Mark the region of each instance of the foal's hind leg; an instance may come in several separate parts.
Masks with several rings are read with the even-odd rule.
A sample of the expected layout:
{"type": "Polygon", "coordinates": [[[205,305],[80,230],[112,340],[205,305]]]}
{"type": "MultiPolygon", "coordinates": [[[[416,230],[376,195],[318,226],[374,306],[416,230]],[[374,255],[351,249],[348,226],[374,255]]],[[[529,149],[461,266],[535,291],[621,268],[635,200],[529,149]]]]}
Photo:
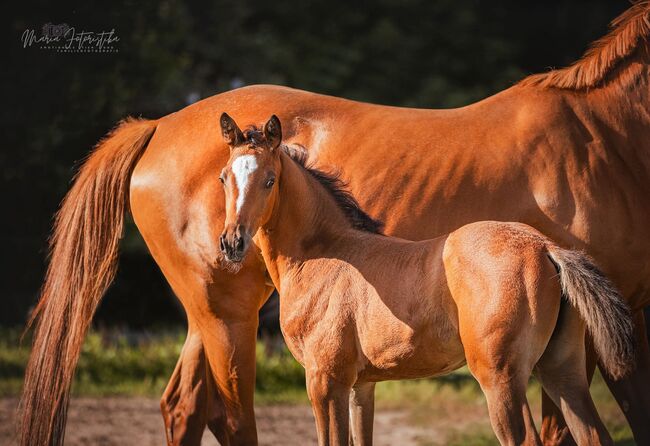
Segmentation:
{"type": "Polygon", "coordinates": [[[546,393],[561,410],[572,436],[578,445],[608,445],[613,444],[612,440],[599,417],[590,395],[585,363],[585,333],[584,324],[575,311],[564,302],[558,321],[557,327],[544,353],[537,364],[537,374],[546,393]]]}
{"type": "Polygon", "coordinates": [[[521,329],[515,328],[525,326],[522,321],[525,317],[509,317],[507,325],[495,326],[490,318],[479,322],[474,325],[461,326],[461,336],[465,350],[468,367],[479,383],[486,397],[492,427],[501,445],[541,445],[541,441],[537,432],[525,394],[527,385],[533,366],[529,357],[538,357],[537,352],[543,350],[533,343],[525,328],[521,329]]]}
{"type": "Polygon", "coordinates": [[[475,362],[471,364],[468,360],[468,365],[479,382],[487,400],[489,414],[493,429],[501,445],[542,445],[537,433],[525,393],[530,372],[513,369],[507,366],[502,369],[481,365],[475,362]]]}

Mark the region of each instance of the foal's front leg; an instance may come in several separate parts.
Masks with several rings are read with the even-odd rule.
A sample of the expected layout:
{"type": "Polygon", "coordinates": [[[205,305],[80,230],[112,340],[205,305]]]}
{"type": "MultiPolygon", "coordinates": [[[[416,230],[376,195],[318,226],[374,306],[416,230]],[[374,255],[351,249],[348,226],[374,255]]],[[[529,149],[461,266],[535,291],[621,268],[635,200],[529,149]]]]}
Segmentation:
{"type": "Polygon", "coordinates": [[[374,398],[375,382],[367,382],[365,383],[356,383],[353,387],[351,392],[349,405],[350,411],[350,444],[356,446],[372,446],[373,436],[374,408],[374,398]]]}
{"type": "Polygon", "coordinates": [[[316,421],[319,446],[342,446],[347,445],[349,433],[349,401],[351,385],[342,383],[323,373],[317,372],[307,373],[307,389],[316,421]]]}

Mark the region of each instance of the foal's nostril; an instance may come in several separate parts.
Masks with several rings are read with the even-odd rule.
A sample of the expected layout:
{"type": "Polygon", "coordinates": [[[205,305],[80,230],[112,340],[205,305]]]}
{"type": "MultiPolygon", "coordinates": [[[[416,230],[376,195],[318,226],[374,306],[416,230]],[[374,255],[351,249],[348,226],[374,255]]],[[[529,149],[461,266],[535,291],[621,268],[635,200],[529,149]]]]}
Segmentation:
{"type": "Polygon", "coordinates": [[[225,236],[223,235],[221,235],[219,239],[220,244],[220,248],[222,252],[226,252],[225,240],[225,236]]]}
{"type": "Polygon", "coordinates": [[[244,247],[244,238],[242,237],[238,237],[236,241],[236,248],[238,251],[242,251],[244,247]]]}

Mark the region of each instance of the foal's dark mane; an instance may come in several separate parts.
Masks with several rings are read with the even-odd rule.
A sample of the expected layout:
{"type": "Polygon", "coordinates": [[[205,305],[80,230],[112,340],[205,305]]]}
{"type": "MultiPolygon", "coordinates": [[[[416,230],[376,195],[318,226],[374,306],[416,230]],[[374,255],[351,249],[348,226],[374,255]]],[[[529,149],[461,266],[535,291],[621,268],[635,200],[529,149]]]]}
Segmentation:
{"type": "MultiPolygon", "coordinates": [[[[383,223],[370,217],[361,207],[349,190],[346,183],[342,180],[339,173],[333,172],[326,172],[316,168],[308,163],[308,154],[306,150],[295,148],[282,144],[281,148],[285,154],[315,179],[327,190],[354,228],[363,231],[372,233],[381,234],[383,227],[383,223]]],[[[244,130],[245,144],[252,148],[257,148],[265,146],[266,142],[263,132],[257,127],[251,126],[244,130]]]]}

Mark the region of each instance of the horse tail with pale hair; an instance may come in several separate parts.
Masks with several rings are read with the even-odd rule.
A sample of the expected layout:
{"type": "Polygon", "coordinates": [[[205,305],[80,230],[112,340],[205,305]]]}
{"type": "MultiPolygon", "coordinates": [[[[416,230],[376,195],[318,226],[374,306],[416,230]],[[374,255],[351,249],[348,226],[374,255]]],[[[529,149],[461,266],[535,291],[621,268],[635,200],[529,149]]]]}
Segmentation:
{"type": "Polygon", "coordinates": [[[39,302],[32,315],[29,324],[36,322],[31,355],[27,368],[20,408],[21,414],[20,438],[22,446],[59,446],[63,444],[71,384],[83,341],[99,301],[114,278],[117,269],[118,247],[123,230],[125,212],[128,207],[129,188],[132,171],[156,129],[156,121],[129,118],[121,122],[96,148],[80,169],[56,216],[50,243],[50,261],[39,302]]]}
{"type": "Polygon", "coordinates": [[[548,250],[551,259],[557,267],[563,296],[567,299],[571,306],[577,310],[586,325],[602,367],[612,378],[622,378],[635,367],[635,341],[630,308],[611,281],[601,272],[590,257],[578,251],[568,250],[549,245],[548,250]]]}

